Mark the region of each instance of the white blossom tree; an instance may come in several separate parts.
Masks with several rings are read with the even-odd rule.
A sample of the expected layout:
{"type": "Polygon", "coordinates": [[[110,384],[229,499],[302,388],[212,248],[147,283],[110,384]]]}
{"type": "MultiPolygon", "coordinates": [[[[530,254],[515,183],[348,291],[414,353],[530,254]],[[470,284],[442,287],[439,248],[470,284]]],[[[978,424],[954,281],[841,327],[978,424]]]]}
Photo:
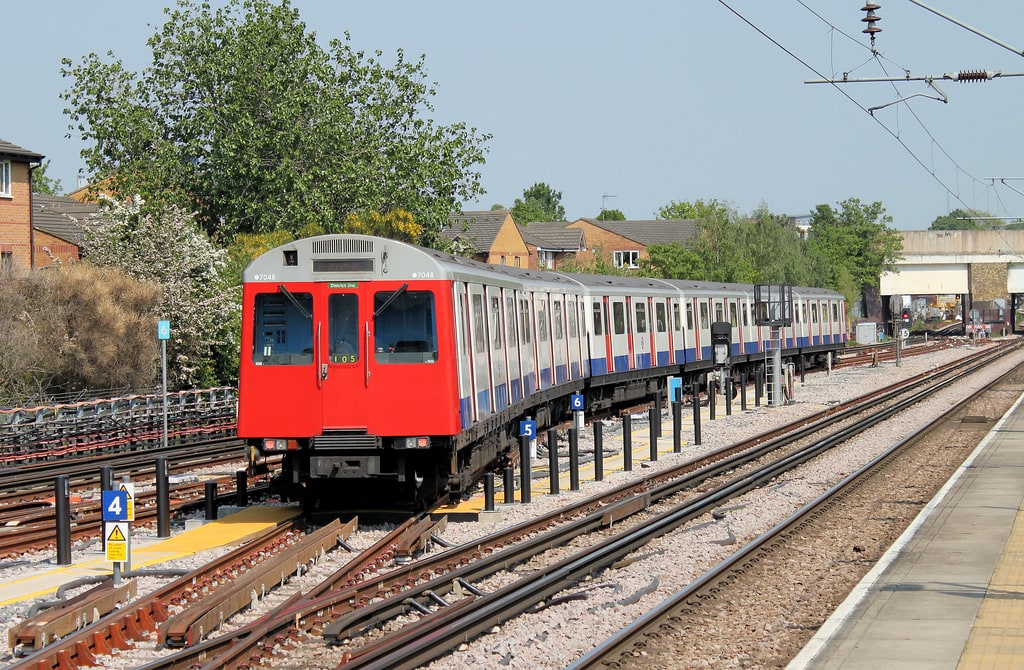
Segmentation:
{"type": "MultiPolygon", "coordinates": [[[[157,213],[143,212],[142,198],[136,197],[127,202],[106,198],[107,218],[85,224],[86,258],[96,265],[116,267],[136,279],[159,283],[163,291],[159,316],[170,321],[171,337],[168,343],[168,383],[176,388],[195,388],[223,383],[230,359],[237,360],[239,309],[238,286],[221,276],[227,260],[226,252],[216,247],[195,221],[195,215],[175,206],[162,207],[157,213]]],[[[156,338],[157,323],[153,322],[151,335],[156,338]]]]}

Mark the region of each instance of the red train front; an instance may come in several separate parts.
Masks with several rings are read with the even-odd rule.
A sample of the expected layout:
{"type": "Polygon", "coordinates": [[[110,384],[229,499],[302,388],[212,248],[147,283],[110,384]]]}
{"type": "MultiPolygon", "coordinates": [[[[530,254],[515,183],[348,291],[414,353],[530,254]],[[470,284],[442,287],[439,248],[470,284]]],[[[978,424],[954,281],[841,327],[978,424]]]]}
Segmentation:
{"type": "MultiPolygon", "coordinates": [[[[284,454],[281,482],[286,494],[311,506],[319,499],[356,501],[368,493],[378,502],[392,484],[397,505],[423,485],[433,490],[446,484],[437,463],[447,465],[453,437],[460,429],[451,283],[435,257],[401,243],[372,237],[331,235],[298,240],[261,255],[245,270],[239,392],[238,434],[265,454],[284,454]]],[[[429,500],[437,491],[422,490],[422,497],[429,500]]]]}

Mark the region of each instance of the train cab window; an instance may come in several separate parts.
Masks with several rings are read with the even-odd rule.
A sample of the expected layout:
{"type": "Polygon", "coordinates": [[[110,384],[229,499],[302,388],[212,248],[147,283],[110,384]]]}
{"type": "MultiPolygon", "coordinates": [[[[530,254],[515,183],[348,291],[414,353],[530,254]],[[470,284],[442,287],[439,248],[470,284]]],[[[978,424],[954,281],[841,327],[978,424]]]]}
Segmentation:
{"type": "Polygon", "coordinates": [[[307,365],[313,363],[313,340],[312,295],[308,293],[294,293],[283,288],[278,293],[262,293],[255,296],[253,349],[252,360],[255,365],[307,365]]]}
{"type": "Polygon", "coordinates": [[[663,302],[659,301],[655,303],[655,317],[657,332],[662,333],[667,332],[666,310],[663,302]]]}
{"type": "MultiPolygon", "coordinates": [[[[374,358],[376,362],[389,364],[408,363],[435,363],[438,354],[435,303],[434,294],[428,291],[409,291],[400,289],[396,291],[381,291],[374,294],[374,358]]],[[[481,296],[473,295],[474,307],[481,296]]]]}
{"type": "Polygon", "coordinates": [[[636,331],[638,333],[646,333],[648,328],[647,321],[647,314],[646,303],[640,302],[635,303],[636,331]]]}
{"type": "Polygon", "coordinates": [[[604,333],[603,323],[604,325],[604,314],[603,303],[599,300],[595,300],[592,304],[594,336],[602,336],[604,333]]]}
{"type": "Polygon", "coordinates": [[[625,321],[626,323],[625,310],[625,305],[621,302],[614,302],[612,305],[613,316],[614,332],[617,335],[624,335],[626,331],[625,321]]]}
{"type": "Polygon", "coordinates": [[[331,294],[328,299],[328,321],[329,361],[336,363],[354,363],[359,362],[358,296],[354,294],[331,294]]]}

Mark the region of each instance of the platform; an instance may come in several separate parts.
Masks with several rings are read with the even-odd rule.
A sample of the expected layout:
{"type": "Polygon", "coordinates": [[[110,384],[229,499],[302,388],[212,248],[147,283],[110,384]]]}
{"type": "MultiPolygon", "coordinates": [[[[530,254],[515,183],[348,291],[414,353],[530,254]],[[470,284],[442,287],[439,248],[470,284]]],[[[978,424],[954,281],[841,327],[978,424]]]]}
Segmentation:
{"type": "Polygon", "coordinates": [[[1024,427],[1023,395],[993,428],[976,450],[798,655],[786,670],[876,670],[1005,669],[1024,668],[1024,427]]]}
{"type": "MultiPolygon", "coordinates": [[[[237,544],[248,538],[301,515],[299,506],[284,506],[256,506],[247,508],[162,540],[138,541],[131,548],[131,569],[137,570],[195,554],[209,548],[237,544]]],[[[114,564],[106,559],[103,552],[97,548],[94,555],[65,566],[59,566],[52,562],[41,563],[36,570],[22,578],[9,579],[0,583],[0,606],[22,601],[43,598],[56,592],[62,586],[82,579],[108,576],[113,573],[114,564]]]]}

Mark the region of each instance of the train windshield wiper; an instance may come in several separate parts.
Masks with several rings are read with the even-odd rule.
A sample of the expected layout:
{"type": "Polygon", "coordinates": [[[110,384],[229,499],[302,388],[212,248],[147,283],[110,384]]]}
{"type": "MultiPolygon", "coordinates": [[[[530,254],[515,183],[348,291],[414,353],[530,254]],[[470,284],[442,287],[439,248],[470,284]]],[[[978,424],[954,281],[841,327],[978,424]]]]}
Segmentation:
{"type": "Polygon", "coordinates": [[[278,290],[285,295],[296,308],[308,319],[312,320],[312,316],[289,290],[285,285],[279,285],[278,290]]]}
{"type": "Polygon", "coordinates": [[[395,300],[405,293],[408,287],[407,282],[388,297],[385,301],[374,313],[375,318],[388,308],[395,300]]]}

